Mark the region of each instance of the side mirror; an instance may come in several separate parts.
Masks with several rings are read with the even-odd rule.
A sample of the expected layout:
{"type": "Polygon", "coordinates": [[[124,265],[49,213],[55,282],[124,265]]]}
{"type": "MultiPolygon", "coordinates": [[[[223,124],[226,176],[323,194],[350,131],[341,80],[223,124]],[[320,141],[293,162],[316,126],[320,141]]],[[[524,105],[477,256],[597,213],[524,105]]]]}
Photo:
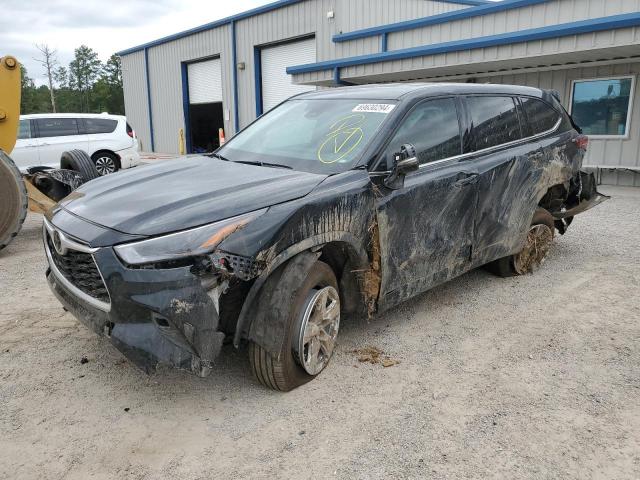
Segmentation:
{"type": "Polygon", "coordinates": [[[403,144],[399,153],[394,154],[393,164],[393,168],[390,175],[384,180],[384,185],[390,189],[399,189],[403,187],[405,176],[410,172],[418,170],[419,166],[419,162],[416,153],[415,147],[410,144],[403,144]]]}

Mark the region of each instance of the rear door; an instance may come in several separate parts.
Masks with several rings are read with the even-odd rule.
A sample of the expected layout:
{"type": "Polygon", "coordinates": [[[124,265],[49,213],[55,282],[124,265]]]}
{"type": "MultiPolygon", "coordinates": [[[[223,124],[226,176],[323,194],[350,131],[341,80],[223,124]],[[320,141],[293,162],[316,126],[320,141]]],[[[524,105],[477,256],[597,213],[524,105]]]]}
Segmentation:
{"type": "Polygon", "coordinates": [[[38,139],[35,136],[32,127],[32,120],[26,119],[21,119],[19,125],[17,140],[14,148],[10,155],[10,156],[19,169],[24,169],[27,167],[39,165],[38,139]]]}
{"type": "Polygon", "coordinates": [[[34,119],[38,138],[38,147],[40,159],[40,163],[44,165],[59,168],[61,154],[66,150],[79,149],[88,152],[88,136],[81,132],[80,123],[79,119],[67,117],[49,117],[45,118],[34,119]]]}
{"type": "Polygon", "coordinates": [[[100,118],[86,117],[81,119],[80,131],[87,134],[88,142],[87,152],[91,155],[98,150],[107,150],[115,152],[130,147],[133,143],[133,139],[127,135],[124,126],[124,121],[120,129],[118,120],[110,118],[100,118]]]}
{"type": "Polygon", "coordinates": [[[531,157],[541,148],[535,141],[529,142],[523,141],[525,134],[517,98],[510,96],[483,95],[466,97],[465,102],[468,117],[471,124],[471,133],[470,152],[479,174],[477,213],[475,223],[475,233],[473,259],[474,267],[513,253],[520,245],[522,232],[526,232],[530,223],[536,203],[532,204],[531,179],[531,165],[536,159],[531,157]]]}
{"type": "Polygon", "coordinates": [[[381,187],[377,203],[378,220],[380,233],[382,286],[379,305],[381,309],[386,309],[412,296],[458,275],[468,269],[472,247],[477,189],[474,163],[461,159],[463,138],[459,115],[459,101],[454,97],[425,100],[413,107],[403,120],[385,149],[383,160],[387,160],[405,144],[410,143],[415,147],[420,164],[419,170],[407,175],[403,189],[391,190],[381,187]]]}

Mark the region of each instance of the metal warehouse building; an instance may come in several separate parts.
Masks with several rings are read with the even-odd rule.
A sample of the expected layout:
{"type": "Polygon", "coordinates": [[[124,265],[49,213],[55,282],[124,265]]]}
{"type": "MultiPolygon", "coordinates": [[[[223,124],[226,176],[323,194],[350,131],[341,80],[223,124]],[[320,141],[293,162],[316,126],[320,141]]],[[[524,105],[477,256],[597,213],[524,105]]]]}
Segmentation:
{"type": "Polygon", "coordinates": [[[525,85],[558,90],[564,104],[591,139],[586,165],[600,168],[603,183],[640,185],[640,107],[636,80],[640,70],[640,0],[506,0],[495,2],[480,0],[283,0],[120,52],[122,60],[126,113],[147,151],[178,153],[180,130],[184,132],[188,152],[209,151],[217,146],[217,129],[223,127],[228,137],[289,96],[312,89],[355,84],[407,81],[450,81],[525,85]]]}

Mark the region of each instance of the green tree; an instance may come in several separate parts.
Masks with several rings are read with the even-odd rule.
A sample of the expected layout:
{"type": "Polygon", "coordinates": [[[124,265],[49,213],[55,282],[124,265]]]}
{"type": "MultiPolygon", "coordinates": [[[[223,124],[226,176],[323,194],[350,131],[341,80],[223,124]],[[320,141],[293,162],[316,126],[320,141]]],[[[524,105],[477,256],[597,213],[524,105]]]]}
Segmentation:
{"type": "Polygon", "coordinates": [[[112,55],[105,64],[98,80],[94,85],[93,92],[93,98],[94,104],[91,106],[97,111],[106,111],[113,114],[124,114],[124,103],[121,66],[119,57],[112,55]]]}
{"type": "Polygon", "coordinates": [[[50,92],[47,86],[36,87],[32,78],[28,76],[28,73],[25,67],[21,66],[21,114],[36,113],[46,113],[51,111],[50,92]]]}
{"type": "Polygon", "coordinates": [[[34,80],[28,76],[26,69],[22,68],[22,93],[21,110],[22,114],[35,113],[47,113],[52,111],[52,97],[54,96],[57,111],[66,113],[87,112],[98,113],[106,111],[115,114],[124,114],[124,106],[122,74],[119,56],[112,55],[105,64],[100,61],[96,53],[89,47],[83,45],[75,50],[75,56],[68,67],[58,65],[55,69],[51,66],[51,79],[50,83],[53,89],[53,96],[50,88],[46,84],[36,88],[34,80]]]}
{"type": "Polygon", "coordinates": [[[89,112],[91,108],[91,92],[94,84],[102,70],[102,63],[99,59],[97,53],[86,45],[82,45],[74,51],[74,59],[70,62],[68,71],[69,75],[69,84],[70,88],[78,93],[79,107],[81,112],[89,112]]]}

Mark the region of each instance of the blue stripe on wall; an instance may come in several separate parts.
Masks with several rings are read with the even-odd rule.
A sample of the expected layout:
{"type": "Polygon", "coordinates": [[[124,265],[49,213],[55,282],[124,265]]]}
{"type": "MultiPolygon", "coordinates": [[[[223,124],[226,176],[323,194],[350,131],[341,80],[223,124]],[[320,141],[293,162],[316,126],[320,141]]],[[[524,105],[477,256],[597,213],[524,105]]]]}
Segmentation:
{"type": "Polygon", "coordinates": [[[339,67],[344,67],[411,58],[430,55],[503,45],[587,33],[631,27],[640,25],[640,12],[562,24],[470,39],[460,40],[367,55],[358,56],[342,59],[288,67],[287,74],[297,74],[327,70],[339,67]]]}
{"type": "Polygon", "coordinates": [[[154,133],[153,122],[153,118],[151,98],[151,91],[149,70],[149,66],[148,49],[146,48],[144,49],[145,69],[145,74],[147,93],[147,102],[149,118],[150,142],[151,152],[155,151],[154,133]]]}
{"type": "Polygon", "coordinates": [[[261,53],[261,49],[258,47],[254,47],[254,81],[255,97],[256,113],[256,117],[260,117],[263,113],[262,83],[262,72],[261,53]]]}
{"type": "Polygon", "coordinates": [[[239,119],[238,92],[237,65],[237,51],[236,28],[236,22],[232,20],[231,24],[232,46],[232,61],[233,95],[234,103],[233,107],[234,111],[234,135],[238,133],[240,124],[239,119]]]}
{"type": "Polygon", "coordinates": [[[475,17],[512,9],[524,7],[542,3],[550,0],[505,0],[500,2],[492,2],[489,4],[483,4],[474,8],[464,9],[431,16],[374,27],[333,35],[333,42],[342,42],[379,35],[419,28],[427,26],[440,24],[462,19],[475,17]]]}
{"type": "Polygon", "coordinates": [[[185,127],[184,129],[185,143],[186,153],[192,153],[192,148],[190,130],[190,109],[188,85],[188,63],[184,62],[181,65],[182,87],[183,112],[184,118],[184,123],[185,127]]]}

